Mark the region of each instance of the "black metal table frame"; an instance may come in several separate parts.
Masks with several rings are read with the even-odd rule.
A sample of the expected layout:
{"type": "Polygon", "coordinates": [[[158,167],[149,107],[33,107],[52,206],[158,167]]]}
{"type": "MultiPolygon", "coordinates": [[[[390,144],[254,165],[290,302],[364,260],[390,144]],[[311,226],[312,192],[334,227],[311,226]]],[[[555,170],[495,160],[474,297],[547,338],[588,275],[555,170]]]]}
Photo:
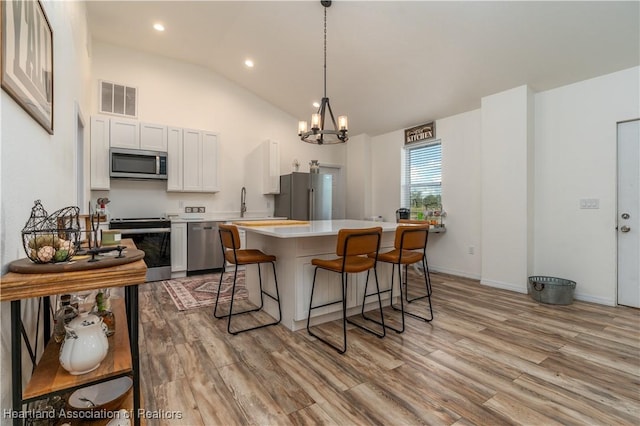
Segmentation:
{"type": "MultiPolygon", "coordinates": [[[[14,426],[19,426],[23,419],[15,414],[20,413],[23,408],[23,404],[40,399],[42,396],[25,399],[22,396],[22,347],[21,336],[25,343],[34,367],[36,366],[37,348],[39,333],[40,303],[39,303],[35,343],[35,349],[31,345],[24,327],[21,316],[21,299],[11,301],[11,341],[12,363],[12,395],[14,415],[13,422],[14,426]]],[[[125,306],[127,319],[132,366],[132,372],[112,375],[84,384],[48,393],[47,395],[53,395],[70,391],[87,386],[91,384],[100,383],[131,374],[133,383],[133,422],[137,426],[141,423],[138,415],[140,406],[140,383],[139,360],[138,331],[139,322],[138,307],[138,284],[125,286],[125,306]]],[[[50,306],[49,296],[41,296],[40,300],[44,308],[43,323],[43,331],[44,345],[46,346],[50,339],[51,333],[50,306]]]]}

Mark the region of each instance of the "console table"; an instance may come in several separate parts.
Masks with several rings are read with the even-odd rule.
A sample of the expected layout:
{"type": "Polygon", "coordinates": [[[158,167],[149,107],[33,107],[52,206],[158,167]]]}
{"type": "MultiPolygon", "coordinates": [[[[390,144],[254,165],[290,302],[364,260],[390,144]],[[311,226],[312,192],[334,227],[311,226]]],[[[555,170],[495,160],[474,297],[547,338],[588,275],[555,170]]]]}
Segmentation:
{"type": "MultiPolygon", "coordinates": [[[[15,414],[23,411],[23,404],[40,399],[46,395],[65,393],[88,385],[106,381],[126,375],[131,375],[133,383],[133,419],[135,425],[139,425],[141,420],[138,415],[141,403],[138,336],[138,285],[145,283],[146,265],[138,254],[137,260],[113,266],[85,270],[41,273],[22,273],[10,272],[4,275],[0,283],[0,301],[11,301],[12,400],[12,408],[15,414]],[[49,296],[106,288],[111,287],[124,287],[125,297],[124,308],[121,303],[114,303],[114,312],[120,321],[116,320],[116,333],[109,339],[110,347],[106,358],[98,369],[85,375],[73,376],[62,369],[57,361],[58,344],[50,340],[51,329],[49,296]],[[40,360],[37,360],[37,334],[34,349],[24,328],[21,315],[21,299],[39,298],[44,309],[43,322],[45,350],[40,360]],[[34,366],[32,376],[23,393],[22,380],[22,336],[34,366]],[[126,326],[121,325],[126,317],[126,326]]],[[[130,252],[139,252],[131,240],[123,240],[121,244],[127,246],[130,252]]],[[[22,423],[22,418],[14,417],[13,424],[18,425],[22,423]]]]}

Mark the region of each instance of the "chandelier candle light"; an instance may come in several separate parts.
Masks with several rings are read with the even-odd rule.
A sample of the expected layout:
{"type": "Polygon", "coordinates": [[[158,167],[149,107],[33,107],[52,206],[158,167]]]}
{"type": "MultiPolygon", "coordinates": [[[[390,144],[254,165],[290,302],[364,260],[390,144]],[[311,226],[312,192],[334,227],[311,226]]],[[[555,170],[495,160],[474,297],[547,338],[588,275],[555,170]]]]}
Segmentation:
{"type": "Polygon", "coordinates": [[[317,113],[312,114],[310,131],[306,121],[299,121],[298,130],[298,134],[304,142],[322,145],[323,144],[330,144],[343,143],[348,140],[348,121],[347,116],[339,116],[337,124],[326,93],[326,82],[327,32],[326,28],[327,16],[327,8],[331,6],[332,1],[320,1],[324,9],[324,95],[317,113]],[[325,129],[326,120],[324,115],[328,112],[333,126],[333,130],[325,129]]]}

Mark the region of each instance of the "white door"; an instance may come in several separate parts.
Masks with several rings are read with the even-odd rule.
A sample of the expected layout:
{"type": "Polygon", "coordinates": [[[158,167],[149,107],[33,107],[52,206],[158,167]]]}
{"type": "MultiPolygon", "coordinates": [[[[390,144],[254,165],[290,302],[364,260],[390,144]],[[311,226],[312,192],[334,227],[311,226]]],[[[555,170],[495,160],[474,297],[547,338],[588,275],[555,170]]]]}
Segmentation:
{"type": "Polygon", "coordinates": [[[327,165],[320,165],[320,174],[328,174],[332,175],[332,219],[345,219],[346,214],[345,199],[343,176],[343,170],[341,166],[327,165]]]}
{"type": "Polygon", "coordinates": [[[618,194],[617,219],[618,291],[617,304],[640,308],[640,153],[640,120],[618,123],[618,139],[617,143],[618,161],[618,180],[617,184],[618,194]]]}

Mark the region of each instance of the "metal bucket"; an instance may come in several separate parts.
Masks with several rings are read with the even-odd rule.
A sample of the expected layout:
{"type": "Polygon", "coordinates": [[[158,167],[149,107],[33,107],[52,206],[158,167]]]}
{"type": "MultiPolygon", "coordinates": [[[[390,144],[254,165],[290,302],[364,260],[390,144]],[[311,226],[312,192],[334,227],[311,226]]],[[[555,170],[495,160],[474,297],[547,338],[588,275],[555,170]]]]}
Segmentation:
{"type": "Polygon", "coordinates": [[[528,279],[528,292],[534,300],[542,303],[564,305],[572,304],[576,285],[574,281],[560,278],[544,276],[530,276],[528,279]]]}

